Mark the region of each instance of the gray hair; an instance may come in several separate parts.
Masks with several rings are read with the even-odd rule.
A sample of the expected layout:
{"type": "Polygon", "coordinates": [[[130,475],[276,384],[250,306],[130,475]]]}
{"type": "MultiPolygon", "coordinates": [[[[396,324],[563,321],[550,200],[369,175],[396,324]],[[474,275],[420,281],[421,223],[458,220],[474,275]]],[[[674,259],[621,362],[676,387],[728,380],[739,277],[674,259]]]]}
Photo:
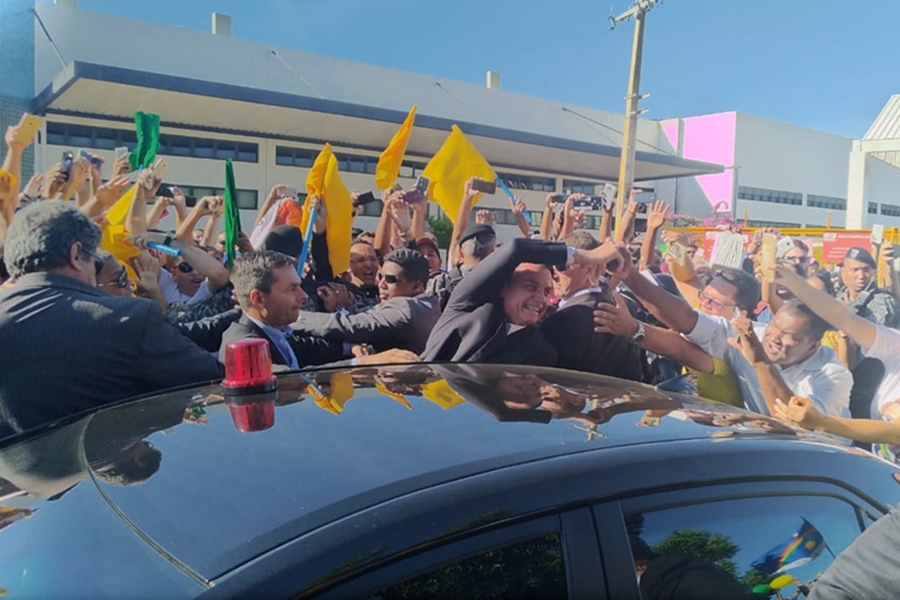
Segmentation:
{"type": "Polygon", "coordinates": [[[5,244],[4,259],[7,269],[12,277],[18,278],[30,273],[51,271],[65,267],[69,263],[71,246],[78,241],[81,245],[84,253],[95,253],[101,238],[100,228],[86,216],[70,205],[61,201],[43,201],[31,205],[18,212],[9,227],[5,244]]]}
{"type": "Polygon", "coordinates": [[[460,244],[460,248],[465,258],[469,260],[474,260],[481,261],[492,253],[496,247],[497,240],[496,236],[488,234],[482,234],[466,240],[460,244]]]}
{"type": "Polygon", "coordinates": [[[235,294],[241,306],[245,311],[250,305],[250,295],[253,289],[266,293],[271,292],[271,287],[275,280],[273,270],[287,266],[297,269],[297,262],[293,258],[275,251],[258,251],[245,254],[234,262],[234,266],[231,275],[231,280],[235,289],[235,294]]]}

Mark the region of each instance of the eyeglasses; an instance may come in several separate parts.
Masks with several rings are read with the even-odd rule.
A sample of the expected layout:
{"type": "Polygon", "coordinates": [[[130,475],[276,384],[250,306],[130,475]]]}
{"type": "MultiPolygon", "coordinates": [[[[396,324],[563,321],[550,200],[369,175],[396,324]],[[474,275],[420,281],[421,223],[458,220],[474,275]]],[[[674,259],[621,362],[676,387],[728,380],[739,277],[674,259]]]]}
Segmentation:
{"type": "Polygon", "coordinates": [[[178,270],[182,273],[187,274],[193,272],[194,268],[188,263],[186,262],[182,262],[177,265],[178,270]]]}
{"type": "Polygon", "coordinates": [[[378,273],[378,281],[385,281],[389,285],[396,285],[400,281],[400,277],[396,275],[390,274],[384,274],[378,273]]]}
{"type": "Polygon", "coordinates": [[[708,303],[711,305],[722,309],[727,308],[734,308],[738,305],[731,303],[722,302],[711,297],[703,291],[701,291],[697,294],[701,304],[708,303]]]}
{"type": "Polygon", "coordinates": [[[113,286],[125,289],[129,284],[128,274],[126,269],[123,267],[116,275],[112,281],[100,283],[97,284],[98,287],[113,286]]]}
{"type": "Polygon", "coordinates": [[[92,252],[86,250],[82,247],[82,254],[92,259],[94,263],[95,273],[95,278],[100,276],[105,263],[105,261],[101,258],[92,252]]]}

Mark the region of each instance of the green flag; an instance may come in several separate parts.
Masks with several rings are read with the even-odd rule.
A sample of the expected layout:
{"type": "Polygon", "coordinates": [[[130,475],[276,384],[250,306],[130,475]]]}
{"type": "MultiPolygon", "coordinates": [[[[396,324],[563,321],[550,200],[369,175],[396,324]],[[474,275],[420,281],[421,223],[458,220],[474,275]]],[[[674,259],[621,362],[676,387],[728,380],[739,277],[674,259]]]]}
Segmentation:
{"type": "Polygon", "coordinates": [[[137,143],[137,147],[129,156],[132,171],[150,167],[155,160],[159,145],[159,139],[160,117],[154,114],[149,114],[139,111],[135,113],[135,120],[137,143]]]}
{"type": "Polygon", "coordinates": [[[227,254],[227,262],[229,270],[232,269],[238,241],[241,230],[239,208],[237,202],[237,192],[235,184],[232,161],[228,159],[225,164],[225,250],[227,254]]]}

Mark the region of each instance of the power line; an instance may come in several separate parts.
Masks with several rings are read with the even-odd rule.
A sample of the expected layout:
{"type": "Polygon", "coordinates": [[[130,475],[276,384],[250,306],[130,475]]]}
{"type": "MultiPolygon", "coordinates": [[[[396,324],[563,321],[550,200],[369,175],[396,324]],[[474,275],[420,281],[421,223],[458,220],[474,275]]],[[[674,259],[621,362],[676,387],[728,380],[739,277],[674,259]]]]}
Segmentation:
{"type": "Polygon", "coordinates": [[[490,125],[490,122],[480,113],[469,106],[451,92],[438,81],[436,81],[435,84],[452,98],[458,102],[461,105],[480,118],[485,124],[490,125]]]}
{"type": "MultiPolygon", "coordinates": [[[[608,125],[595,120],[582,114],[567,108],[568,107],[562,107],[563,112],[568,112],[585,120],[605,128],[614,132],[621,136],[623,132],[608,125]]],[[[644,145],[657,151],[674,157],[678,157],[678,155],[649,143],[641,140],[637,138],[636,142],[644,145]]],[[[619,143],[605,136],[608,140],[619,143]]]]}
{"type": "Polygon", "coordinates": [[[313,93],[321,99],[324,99],[324,96],[283,58],[278,54],[276,50],[272,49],[271,53],[278,59],[304,84],[313,91],[313,93]]]}

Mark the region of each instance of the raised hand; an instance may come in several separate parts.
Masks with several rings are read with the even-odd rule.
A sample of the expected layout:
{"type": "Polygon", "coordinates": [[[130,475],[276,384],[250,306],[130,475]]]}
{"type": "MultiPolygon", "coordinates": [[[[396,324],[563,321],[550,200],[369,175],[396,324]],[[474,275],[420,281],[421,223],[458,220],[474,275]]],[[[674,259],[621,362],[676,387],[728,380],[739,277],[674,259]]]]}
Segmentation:
{"type": "Polygon", "coordinates": [[[753,324],[747,316],[746,311],[742,311],[741,315],[734,318],[731,323],[737,338],[729,338],[728,342],[733,347],[739,350],[751,365],[756,365],[768,363],[769,361],[764,349],[753,328],[753,324]]]}
{"type": "Polygon", "coordinates": [[[127,175],[131,172],[131,165],[129,155],[125,154],[117,158],[113,166],[113,177],[127,175]]]}
{"type": "Polygon", "coordinates": [[[624,299],[618,292],[614,292],[615,305],[604,303],[598,303],[594,312],[595,332],[600,333],[608,333],[619,336],[629,337],[635,334],[638,329],[638,322],[631,314],[624,299]]]}
{"type": "Polygon", "coordinates": [[[820,429],[828,418],[816,408],[810,399],[801,397],[793,396],[787,405],[780,399],[776,399],[774,412],[773,416],[783,421],[809,429],[814,430],[820,429]]]}
{"type": "Polygon", "coordinates": [[[44,178],[44,174],[38,173],[33,175],[23,190],[23,194],[29,199],[33,200],[41,197],[41,191],[44,178]]]}
{"type": "Polygon", "coordinates": [[[660,229],[665,223],[668,217],[670,210],[669,204],[664,200],[659,200],[650,205],[647,215],[647,229],[660,229]]]}
{"type": "Polygon", "coordinates": [[[114,178],[97,188],[94,195],[97,203],[104,211],[112,206],[123,194],[125,190],[130,184],[130,178],[126,175],[114,177],[114,178]]]}
{"type": "Polygon", "coordinates": [[[346,308],[352,306],[355,300],[354,296],[347,286],[334,282],[330,282],[319,287],[316,291],[318,296],[322,301],[327,312],[335,312],[339,307],[346,308]]]}
{"type": "Polygon", "coordinates": [[[147,252],[142,252],[140,255],[132,259],[131,262],[133,268],[138,277],[136,285],[139,292],[149,295],[158,289],[158,282],[161,269],[160,263],[147,252]]]}
{"type": "Polygon", "coordinates": [[[493,225],[497,219],[496,214],[489,210],[485,209],[481,209],[476,212],[476,224],[493,225]]]}

